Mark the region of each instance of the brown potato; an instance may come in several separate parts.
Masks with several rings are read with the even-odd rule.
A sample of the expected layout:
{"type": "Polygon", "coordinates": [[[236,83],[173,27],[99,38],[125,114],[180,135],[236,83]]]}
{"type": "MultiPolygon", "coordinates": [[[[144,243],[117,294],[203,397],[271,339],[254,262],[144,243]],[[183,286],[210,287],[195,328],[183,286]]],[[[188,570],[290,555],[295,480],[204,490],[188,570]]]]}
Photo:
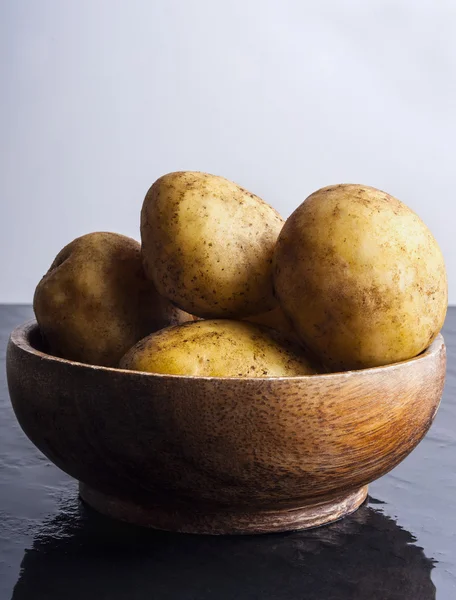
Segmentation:
{"type": "Polygon", "coordinates": [[[146,274],[153,281],[160,293],[182,309],[203,318],[238,318],[267,311],[277,306],[272,287],[272,257],[275,243],[284,221],[277,212],[258,197],[224,178],[199,172],[177,172],[164,175],[154,183],[145,197],[141,214],[141,232],[143,257],[146,274]]]}
{"type": "Polygon", "coordinates": [[[227,377],[271,377],[308,375],[316,372],[301,348],[291,342],[274,330],[247,322],[226,320],[203,320],[161,330],[147,337],[131,349],[120,362],[120,368],[164,374],[227,377]]]}
{"type": "Polygon", "coordinates": [[[444,260],[435,239],[417,215],[397,199],[379,190],[366,186],[345,184],[324,188],[309,196],[288,219],[279,237],[274,258],[274,284],[280,304],[304,343],[334,369],[361,368],[382,365],[408,359],[422,352],[435,339],[443,324],[447,307],[447,281],[444,260]]]}
{"type": "Polygon", "coordinates": [[[163,327],[184,322],[193,318],[176,308],[167,300],[160,296],[143,272],[139,243],[132,239],[115,233],[97,232],[79,237],[62,249],[36,288],[33,305],[38,324],[53,353],[64,358],[97,365],[116,366],[119,360],[130,347],[146,335],[163,327]]]}

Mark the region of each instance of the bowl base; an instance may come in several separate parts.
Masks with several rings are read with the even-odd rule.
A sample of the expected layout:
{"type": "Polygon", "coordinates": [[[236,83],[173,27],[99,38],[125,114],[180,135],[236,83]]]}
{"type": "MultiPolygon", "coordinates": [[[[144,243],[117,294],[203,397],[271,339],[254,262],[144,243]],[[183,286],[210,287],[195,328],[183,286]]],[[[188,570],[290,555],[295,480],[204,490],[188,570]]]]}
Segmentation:
{"type": "Polygon", "coordinates": [[[232,511],[225,509],[200,512],[197,507],[190,509],[177,508],[166,505],[155,505],[145,506],[107,495],[81,482],[79,488],[81,499],[97,511],[112,518],[133,524],[150,528],[183,533],[220,535],[225,534],[256,534],[308,529],[333,522],[355,511],[364,501],[367,495],[367,486],[345,495],[336,497],[331,500],[301,507],[262,511],[236,509],[232,511]]]}

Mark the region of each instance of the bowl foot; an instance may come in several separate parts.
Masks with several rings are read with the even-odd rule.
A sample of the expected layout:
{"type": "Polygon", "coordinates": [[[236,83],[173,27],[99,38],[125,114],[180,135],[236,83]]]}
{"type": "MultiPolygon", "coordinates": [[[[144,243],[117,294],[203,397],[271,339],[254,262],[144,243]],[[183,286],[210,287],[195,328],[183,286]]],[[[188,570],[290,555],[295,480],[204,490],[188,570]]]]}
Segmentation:
{"type": "Polygon", "coordinates": [[[333,522],[355,511],[363,502],[367,495],[367,485],[351,493],[327,501],[301,507],[267,511],[218,509],[212,512],[207,510],[201,512],[196,508],[179,508],[163,505],[142,506],[135,503],[104,494],[85,484],[79,483],[80,497],[95,510],[109,517],[137,525],[163,530],[186,533],[219,535],[224,534],[255,534],[307,529],[333,522]]]}

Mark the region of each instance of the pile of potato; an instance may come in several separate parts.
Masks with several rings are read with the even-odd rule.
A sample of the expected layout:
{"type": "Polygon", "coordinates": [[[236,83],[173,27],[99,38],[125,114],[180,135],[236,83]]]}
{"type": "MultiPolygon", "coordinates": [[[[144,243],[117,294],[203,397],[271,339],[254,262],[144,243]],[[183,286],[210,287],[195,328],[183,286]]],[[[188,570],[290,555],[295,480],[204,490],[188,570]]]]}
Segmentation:
{"type": "Polygon", "coordinates": [[[80,362],[157,373],[204,376],[251,377],[308,375],[321,372],[372,367],[409,359],[421,353],[435,339],[444,322],[447,306],[447,280],[443,257],[434,237],[418,216],[396,198],[372,187],[342,184],[324,188],[310,195],[284,223],[280,215],[259,197],[224,178],[200,172],[173,172],[158,179],[147,192],[141,211],[141,243],[117,233],[97,232],[79,237],[62,249],[36,288],[33,307],[42,333],[53,355],[80,362]]]}

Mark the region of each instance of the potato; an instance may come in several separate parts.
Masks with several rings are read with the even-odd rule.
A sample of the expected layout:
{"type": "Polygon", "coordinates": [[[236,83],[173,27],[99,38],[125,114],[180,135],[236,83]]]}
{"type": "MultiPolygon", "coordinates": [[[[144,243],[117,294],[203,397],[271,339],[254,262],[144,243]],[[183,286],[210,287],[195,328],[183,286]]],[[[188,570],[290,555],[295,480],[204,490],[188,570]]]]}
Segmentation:
{"type": "Polygon", "coordinates": [[[245,322],[226,320],[203,320],[164,329],[147,337],[131,349],[120,362],[120,367],[124,369],[178,375],[229,377],[255,377],[307,375],[316,372],[303,351],[274,330],[245,322]]]}
{"type": "Polygon", "coordinates": [[[170,302],[159,295],[151,282],[146,279],[141,263],[140,244],[133,239],[114,233],[96,232],[79,237],[62,249],[56,257],[49,270],[37,286],[34,297],[34,309],[38,324],[53,353],[59,356],[81,362],[109,366],[117,366],[119,360],[130,347],[143,337],[160,328],[190,320],[191,316],[172,306],[170,302]]]}
{"type": "Polygon", "coordinates": [[[258,197],[224,178],[200,172],[175,172],[163,176],[154,183],[146,195],[141,212],[141,227],[142,249],[145,271],[160,293],[182,309],[203,318],[238,318],[267,311],[277,306],[272,287],[272,257],[275,243],[284,221],[277,212],[258,197]]]}
{"type": "Polygon", "coordinates": [[[397,199],[373,187],[343,184],[324,188],[310,195],[288,219],[279,237],[274,258],[274,284],[280,304],[304,343],[334,369],[352,369],[377,366],[397,362],[416,356],[434,340],[444,323],[447,305],[447,280],[443,256],[433,236],[417,215],[397,199]]]}

